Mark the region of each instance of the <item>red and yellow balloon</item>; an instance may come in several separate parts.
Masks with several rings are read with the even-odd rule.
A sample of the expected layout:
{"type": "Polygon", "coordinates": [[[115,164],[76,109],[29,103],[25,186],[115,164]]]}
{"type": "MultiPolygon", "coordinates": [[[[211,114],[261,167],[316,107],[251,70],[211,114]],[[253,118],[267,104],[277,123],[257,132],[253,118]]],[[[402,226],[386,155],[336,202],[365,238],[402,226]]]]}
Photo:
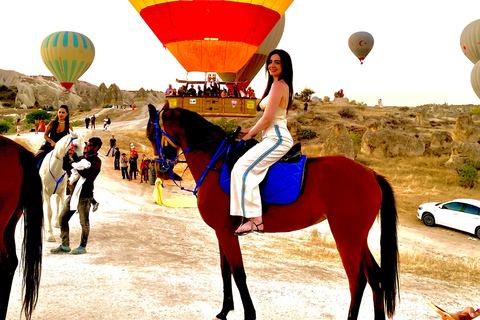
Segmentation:
{"type": "Polygon", "coordinates": [[[374,40],[372,35],[368,32],[360,31],[362,32],[357,32],[351,35],[348,41],[349,48],[360,61],[363,65],[363,61],[372,49],[374,44],[374,40]]]}
{"type": "Polygon", "coordinates": [[[95,49],[91,40],[83,34],[70,31],[59,31],[51,34],[43,40],[40,50],[42,59],[46,66],[65,89],[69,90],[76,81],[85,73],[92,63],[95,55],[95,49]]]}
{"type": "Polygon", "coordinates": [[[129,0],[134,7],[161,42],[187,71],[214,72],[220,73],[229,72],[235,73],[245,65],[293,1],[294,0],[218,0],[214,1],[200,0],[129,0]]]}

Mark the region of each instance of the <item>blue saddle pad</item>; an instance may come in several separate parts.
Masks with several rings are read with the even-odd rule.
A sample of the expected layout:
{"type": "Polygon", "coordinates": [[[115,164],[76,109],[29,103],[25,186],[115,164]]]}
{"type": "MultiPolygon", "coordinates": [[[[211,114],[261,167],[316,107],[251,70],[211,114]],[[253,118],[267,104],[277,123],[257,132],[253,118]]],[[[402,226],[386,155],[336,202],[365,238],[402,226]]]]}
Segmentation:
{"type": "MultiPolygon", "coordinates": [[[[294,202],[298,197],[302,189],[304,178],[304,172],[306,161],[306,155],[302,155],[301,160],[296,163],[277,162],[271,166],[264,180],[260,186],[260,191],[262,199],[262,202],[274,204],[288,204],[294,202]]],[[[220,183],[223,191],[229,195],[230,195],[230,171],[229,173],[226,163],[222,167],[220,178],[220,183]]]]}

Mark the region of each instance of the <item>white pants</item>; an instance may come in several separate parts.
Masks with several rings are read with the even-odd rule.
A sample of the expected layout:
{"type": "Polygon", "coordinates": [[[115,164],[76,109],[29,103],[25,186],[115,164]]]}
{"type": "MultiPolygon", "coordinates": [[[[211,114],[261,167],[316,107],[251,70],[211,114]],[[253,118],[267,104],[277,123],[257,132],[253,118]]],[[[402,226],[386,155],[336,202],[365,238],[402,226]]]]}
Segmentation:
{"type": "Polygon", "coordinates": [[[260,190],[259,185],[266,175],[270,166],[272,165],[287,153],[293,145],[293,140],[287,127],[286,120],[281,120],[275,119],[263,132],[262,141],[249,150],[237,161],[232,170],[231,177],[230,206],[230,214],[234,216],[242,216],[246,218],[260,217],[262,214],[262,208],[260,190]]]}

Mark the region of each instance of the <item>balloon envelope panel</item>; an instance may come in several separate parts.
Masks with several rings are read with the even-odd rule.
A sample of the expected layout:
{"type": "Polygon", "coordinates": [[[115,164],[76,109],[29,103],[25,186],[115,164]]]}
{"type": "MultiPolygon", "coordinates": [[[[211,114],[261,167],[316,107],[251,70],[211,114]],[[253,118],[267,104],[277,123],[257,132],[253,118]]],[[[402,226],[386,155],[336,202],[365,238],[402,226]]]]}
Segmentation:
{"type": "Polygon", "coordinates": [[[275,49],[280,41],[284,31],[285,25],[285,16],[284,14],[261,44],[254,54],[242,68],[236,73],[219,73],[220,78],[225,81],[229,81],[246,82],[243,86],[247,86],[253,79],[257,74],[261,68],[265,65],[268,55],[271,51],[275,49]]]}
{"type": "Polygon", "coordinates": [[[44,39],[41,45],[41,56],[43,61],[47,67],[56,78],[67,90],[85,73],[92,63],[95,55],[95,49],[93,44],[89,38],[82,34],[70,31],[59,31],[51,34],[44,39]]]}
{"type": "Polygon", "coordinates": [[[246,64],[249,58],[253,55],[267,35],[294,0],[219,0],[215,1],[195,0],[129,0],[134,7],[162,43],[175,57],[180,64],[189,72],[193,71],[214,72],[236,72],[246,64]]]}
{"type": "Polygon", "coordinates": [[[470,23],[470,24],[465,27],[461,34],[460,41],[461,48],[464,53],[470,61],[472,61],[475,65],[480,59],[480,19],[470,23]]]}
{"type": "Polygon", "coordinates": [[[471,75],[471,84],[474,91],[479,98],[480,98],[480,61],[476,63],[472,70],[471,75]]]}

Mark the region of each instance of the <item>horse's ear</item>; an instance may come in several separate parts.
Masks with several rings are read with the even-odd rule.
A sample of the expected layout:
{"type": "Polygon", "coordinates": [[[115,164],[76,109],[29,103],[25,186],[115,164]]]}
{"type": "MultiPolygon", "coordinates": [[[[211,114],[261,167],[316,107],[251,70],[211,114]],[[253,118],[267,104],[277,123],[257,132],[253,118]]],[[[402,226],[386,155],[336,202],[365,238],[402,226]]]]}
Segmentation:
{"type": "Polygon", "coordinates": [[[156,108],[151,104],[148,105],[149,114],[149,118],[152,120],[154,120],[156,118],[157,112],[156,108]]]}
{"type": "Polygon", "coordinates": [[[167,99],[163,107],[162,106],[162,110],[165,110],[170,109],[169,102],[167,99]]]}

